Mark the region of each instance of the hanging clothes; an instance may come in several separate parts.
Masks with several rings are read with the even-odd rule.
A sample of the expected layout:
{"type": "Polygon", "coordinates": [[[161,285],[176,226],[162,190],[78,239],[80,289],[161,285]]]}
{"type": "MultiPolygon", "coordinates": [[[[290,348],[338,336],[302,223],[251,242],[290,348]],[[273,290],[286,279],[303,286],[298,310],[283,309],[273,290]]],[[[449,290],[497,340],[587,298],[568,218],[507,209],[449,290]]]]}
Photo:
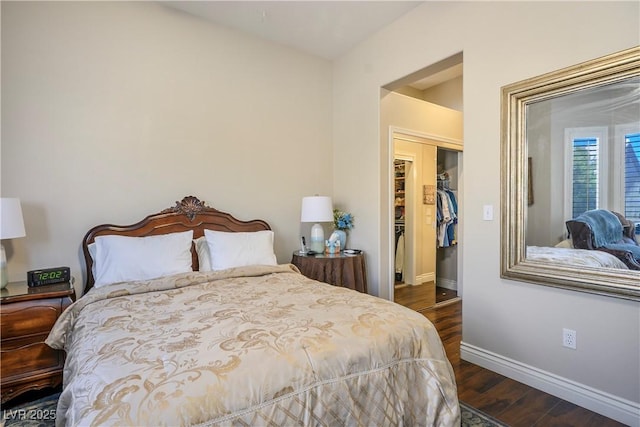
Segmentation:
{"type": "Polygon", "coordinates": [[[403,275],[404,263],[404,227],[396,226],[396,231],[395,235],[396,239],[396,247],[395,266],[396,280],[402,280],[403,275]]]}
{"type": "Polygon", "coordinates": [[[456,235],[457,215],[458,210],[457,201],[454,193],[449,187],[449,181],[447,173],[439,174],[437,178],[437,218],[437,247],[450,247],[457,243],[456,235]]]}
{"type": "Polygon", "coordinates": [[[451,246],[457,244],[457,232],[456,234],[457,229],[458,217],[457,213],[458,211],[457,201],[454,192],[451,190],[445,190],[448,196],[451,206],[451,210],[454,216],[453,217],[452,222],[448,225],[447,230],[447,238],[451,246]]]}

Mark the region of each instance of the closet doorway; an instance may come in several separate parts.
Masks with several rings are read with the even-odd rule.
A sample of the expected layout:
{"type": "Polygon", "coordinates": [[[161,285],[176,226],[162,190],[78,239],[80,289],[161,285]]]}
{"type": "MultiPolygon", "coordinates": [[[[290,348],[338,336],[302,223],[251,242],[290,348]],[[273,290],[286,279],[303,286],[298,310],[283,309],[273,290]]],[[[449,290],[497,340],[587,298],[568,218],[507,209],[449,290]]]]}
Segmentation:
{"type": "Polygon", "coordinates": [[[458,214],[457,187],[459,176],[458,162],[463,147],[449,141],[428,138],[404,131],[392,133],[391,143],[393,148],[393,184],[392,188],[393,214],[394,291],[394,301],[419,311],[429,308],[437,304],[457,300],[457,254],[458,236],[457,232],[458,214]]]}
{"type": "MultiPolygon", "coordinates": [[[[382,233],[381,258],[384,264],[380,266],[381,279],[388,278],[386,289],[379,292],[381,296],[398,302],[408,290],[425,289],[420,285],[409,285],[405,274],[401,280],[396,280],[396,271],[395,170],[396,157],[394,139],[398,137],[417,143],[426,142],[438,148],[435,162],[436,176],[439,165],[450,175],[450,188],[455,191],[459,201],[463,200],[462,175],[463,125],[463,52],[458,53],[381,86],[380,103],[381,144],[383,149],[381,166],[389,183],[382,183],[381,199],[388,210],[382,216],[382,233]],[[454,164],[451,171],[447,171],[452,159],[454,164]]],[[[458,221],[458,243],[449,249],[436,252],[436,267],[429,272],[416,270],[415,275],[408,275],[426,281],[428,276],[435,277],[434,287],[441,284],[447,286],[434,297],[435,290],[428,296],[438,304],[441,297],[455,300],[462,296],[463,285],[462,262],[463,253],[456,247],[463,244],[463,220],[458,221]]],[[[416,189],[415,195],[419,205],[423,203],[423,187],[416,189]]],[[[405,223],[404,244],[409,244],[408,228],[405,223]]],[[[426,213],[423,208],[421,223],[426,222],[426,213]]],[[[404,264],[410,266],[412,261],[405,256],[404,264]]],[[[410,304],[402,304],[415,309],[414,301],[410,304]]],[[[462,218],[464,207],[461,202],[460,214],[462,218]]],[[[416,260],[415,269],[419,268],[416,260]]],[[[412,211],[406,210],[408,216],[412,211]]]]}

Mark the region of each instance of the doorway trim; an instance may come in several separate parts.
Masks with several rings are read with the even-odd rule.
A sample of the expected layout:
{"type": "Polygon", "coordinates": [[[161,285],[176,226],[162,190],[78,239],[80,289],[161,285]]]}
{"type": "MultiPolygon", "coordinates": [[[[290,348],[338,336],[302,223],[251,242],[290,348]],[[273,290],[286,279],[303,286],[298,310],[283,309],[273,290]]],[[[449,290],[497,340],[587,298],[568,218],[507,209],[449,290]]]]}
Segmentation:
{"type": "MultiPolygon", "coordinates": [[[[387,173],[387,193],[389,202],[387,208],[387,236],[389,244],[387,260],[388,270],[387,280],[389,300],[394,302],[395,280],[395,232],[394,209],[393,202],[395,198],[394,162],[395,156],[394,138],[395,139],[424,144],[428,144],[458,152],[460,161],[460,155],[463,151],[463,140],[456,139],[434,134],[429,134],[415,130],[395,126],[391,125],[388,130],[387,149],[388,160],[386,165],[387,173]]],[[[459,252],[458,263],[458,286],[461,290],[461,280],[462,276],[461,265],[462,258],[459,252]]],[[[458,182],[462,184],[462,167],[458,168],[458,182]]],[[[458,192],[458,199],[462,200],[462,185],[460,185],[458,192]]],[[[458,241],[462,244],[462,233],[459,233],[458,241]]]]}

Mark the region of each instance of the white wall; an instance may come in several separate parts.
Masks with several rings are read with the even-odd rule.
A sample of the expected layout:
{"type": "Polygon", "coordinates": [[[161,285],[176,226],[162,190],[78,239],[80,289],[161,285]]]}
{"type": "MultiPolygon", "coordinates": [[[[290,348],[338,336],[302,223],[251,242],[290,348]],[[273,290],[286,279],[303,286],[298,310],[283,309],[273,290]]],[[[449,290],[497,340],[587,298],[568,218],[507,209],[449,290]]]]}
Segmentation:
{"type": "Polygon", "coordinates": [[[434,103],[442,106],[460,111],[463,111],[463,98],[462,94],[463,86],[463,75],[435,86],[428,88],[423,91],[422,99],[428,102],[434,103]]]}
{"type": "Polygon", "coordinates": [[[383,196],[388,172],[388,147],[380,146],[379,123],[380,87],[461,51],[464,55],[464,194],[460,204],[465,223],[463,234],[463,342],[486,352],[557,377],[568,383],[581,385],[581,390],[595,390],[596,399],[612,397],[616,405],[638,411],[640,399],[640,310],[637,302],[500,279],[500,222],[482,220],[482,205],[495,205],[495,219],[500,218],[500,88],[508,84],[637,45],[640,41],[640,5],[636,2],[427,2],[366,41],[336,62],[334,73],[334,198],[349,200],[350,211],[365,212],[351,236],[352,243],[369,251],[369,263],[375,266],[370,276],[370,288],[383,290],[386,286],[388,251],[385,237],[390,221],[383,196]],[[576,330],[578,349],[574,351],[561,347],[561,331],[564,326],[576,330]],[[582,28],[598,29],[593,31],[574,31],[577,21],[582,28]]]}
{"type": "Polygon", "coordinates": [[[460,76],[423,90],[416,89],[410,86],[403,86],[397,89],[392,89],[397,93],[419,99],[459,111],[463,111],[463,77],[460,76]]]}
{"type": "Polygon", "coordinates": [[[187,195],[195,195],[212,206],[246,220],[256,218],[268,220],[276,234],[275,246],[279,262],[288,262],[299,243],[301,198],[309,194],[330,194],[332,187],[331,64],[327,61],[212,25],[191,16],[151,2],[2,2],[2,102],[1,189],[3,197],[19,197],[22,201],[27,237],[8,242],[10,280],[24,280],[29,269],[62,265],[70,266],[81,290],[81,241],[88,228],[103,223],[129,224],[168,207],[187,195]]]}

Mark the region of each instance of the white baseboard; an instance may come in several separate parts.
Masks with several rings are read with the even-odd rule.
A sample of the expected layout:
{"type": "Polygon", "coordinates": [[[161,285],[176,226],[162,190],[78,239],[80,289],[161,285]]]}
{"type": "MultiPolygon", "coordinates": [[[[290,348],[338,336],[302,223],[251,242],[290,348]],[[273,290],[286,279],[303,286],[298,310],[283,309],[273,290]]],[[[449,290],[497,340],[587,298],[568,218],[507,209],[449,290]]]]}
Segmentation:
{"type": "Polygon", "coordinates": [[[640,427],[640,403],[630,401],[536,368],[469,344],[461,341],[461,358],[465,360],[518,381],[615,420],[633,427],[640,427]]]}
{"type": "Polygon", "coordinates": [[[416,276],[416,284],[420,284],[435,281],[435,273],[433,272],[429,272],[431,273],[427,273],[416,276]]]}
{"type": "Polygon", "coordinates": [[[457,290],[457,282],[456,280],[441,278],[436,278],[436,284],[437,286],[451,290],[457,290]]]}

